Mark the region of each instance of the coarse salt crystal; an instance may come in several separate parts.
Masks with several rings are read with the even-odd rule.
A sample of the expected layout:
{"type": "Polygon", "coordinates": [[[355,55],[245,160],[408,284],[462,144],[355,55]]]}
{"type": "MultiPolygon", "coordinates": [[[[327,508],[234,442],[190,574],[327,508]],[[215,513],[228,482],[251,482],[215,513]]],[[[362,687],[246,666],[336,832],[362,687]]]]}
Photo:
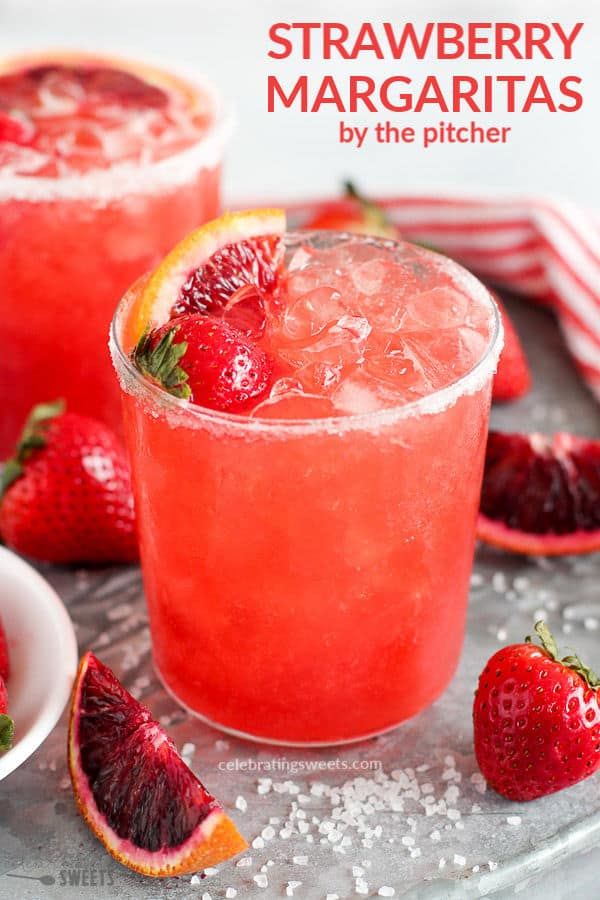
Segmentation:
{"type": "Polygon", "coordinates": [[[365,870],[361,867],[356,865],[352,867],[352,873],[353,877],[357,878],[362,876],[365,874],[365,870]]]}
{"type": "Polygon", "coordinates": [[[415,838],[411,836],[403,836],[401,839],[401,843],[405,846],[409,847],[414,845],[415,843],[415,838]]]}
{"type": "Polygon", "coordinates": [[[212,900],[212,897],[210,893],[206,892],[205,891],[202,895],[202,900],[212,900]]]}
{"type": "Polygon", "coordinates": [[[488,861],[488,866],[490,871],[494,871],[498,868],[498,864],[499,863],[491,861],[488,861]]]}
{"type": "Polygon", "coordinates": [[[197,885],[201,883],[201,881],[200,877],[196,874],[195,874],[191,877],[190,884],[195,885],[197,885]]]}
{"type": "Polygon", "coordinates": [[[298,881],[288,881],[286,888],[286,896],[290,897],[294,897],[294,890],[302,885],[302,882],[298,881]]]}
{"type": "Polygon", "coordinates": [[[195,744],[191,743],[185,743],[182,748],[182,756],[189,756],[193,755],[196,749],[195,744]]]}
{"type": "Polygon", "coordinates": [[[437,830],[432,831],[430,835],[430,839],[433,841],[438,841],[441,839],[441,835],[439,831],[440,830],[435,829],[437,830]]]}
{"type": "Polygon", "coordinates": [[[410,850],[410,855],[412,859],[417,858],[421,856],[421,849],[417,847],[410,850]]]}
{"type": "Polygon", "coordinates": [[[260,849],[264,848],[265,844],[265,843],[262,837],[258,836],[252,842],[252,847],[256,849],[260,849]]]}
{"type": "Polygon", "coordinates": [[[276,833],[274,828],[270,824],[262,830],[261,834],[265,841],[269,841],[273,839],[276,833]]]}
{"type": "Polygon", "coordinates": [[[339,895],[336,893],[331,893],[331,892],[326,894],[326,900],[339,900],[339,895]]]}
{"type": "Polygon", "coordinates": [[[265,888],[268,886],[268,877],[264,874],[256,874],[253,878],[258,887],[265,888]]]}
{"type": "Polygon", "coordinates": [[[355,890],[356,894],[364,895],[368,894],[369,888],[367,882],[360,878],[357,878],[355,885],[355,890]]]}
{"type": "Polygon", "coordinates": [[[446,859],[443,857],[439,859],[438,867],[440,870],[444,868],[446,864],[446,859]]]}
{"type": "Polygon", "coordinates": [[[507,816],[506,820],[509,825],[514,825],[516,826],[521,824],[521,817],[517,815],[509,815],[511,816],[507,816]]]}
{"type": "Polygon", "coordinates": [[[388,886],[381,886],[378,891],[378,896],[385,897],[393,897],[395,894],[395,888],[388,886]]]}
{"type": "Polygon", "coordinates": [[[247,801],[245,799],[242,795],[238,795],[235,802],[235,807],[242,812],[246,812],[248,807],[247,801]]]}
{"type": "Polygon", "coordinates": [[[226,900],[235,900],[233,899],[237,897],[237,891],[236,889],[232,887],[228,887],[226,890],[225,894],[226,900]]]}
{"type": "Polygon", "coordinates": [[[454,854],[453,860],[454,864],[460,866],[464,866],[466,863],[466,858],[463,856],[458,854],[454,854]]]}
{"type": "Polygon", "coordinates": [[[236,862],[236,867],[250,867],[252,864],[252,858],[250,857],[242,857],[241,859],[236,862]]]}

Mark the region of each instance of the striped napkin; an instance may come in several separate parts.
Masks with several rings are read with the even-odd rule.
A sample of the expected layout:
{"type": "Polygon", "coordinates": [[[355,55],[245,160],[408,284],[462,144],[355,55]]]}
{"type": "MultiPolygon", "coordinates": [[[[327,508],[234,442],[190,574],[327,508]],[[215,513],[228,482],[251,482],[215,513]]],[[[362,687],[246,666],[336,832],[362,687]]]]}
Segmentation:
{"type": "MultiPolygon", "coordinates": [[[[455,258],[488,282],[526,296],[551,307],[556,313],[567,345],[581,375],[596,397],[600,401],[600,232],[593,216],[571,203],[542,197],[517,197],[510,199],[493,195],[465,196],[463,192],[434,194],[406,194],[396,197],[372,198],[383,207],[405,238],[434,246],[455,258]]],[[[347,200],[291,203],[287,208],[298,225],[325,210],[350,208],[347,200]]]]}

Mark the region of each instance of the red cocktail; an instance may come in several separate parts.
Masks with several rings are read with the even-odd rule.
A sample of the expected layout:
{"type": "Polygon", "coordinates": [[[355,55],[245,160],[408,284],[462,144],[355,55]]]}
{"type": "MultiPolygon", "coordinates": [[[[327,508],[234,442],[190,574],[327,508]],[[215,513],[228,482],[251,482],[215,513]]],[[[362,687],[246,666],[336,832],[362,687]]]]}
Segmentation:
{"type": "MultiPolygon", "coordinates": [[[[131,342],[149,282],[139,283],[124,300],[113,323],[112,353],[123,391],[126,433],[132,460],[140,524],[142,557],[156,666],[167,688],[187,707],[215,725],[250,737],[277,742],[317,744],[353,740],[388,729],[427,706],[444,690],[454,671],[462,643],[493,374],[502,342],[495,307],[486,290],[471,275],[447,259],[412,245],[330,233],[287,235],[278,291],[262,299],[238,283],[233,301],[206,308],[204,287],[215,274],[205,265],[172,300],[171,318],[157,336],[172,324],[173,343],[191,331],[189,314],[202,298],[203,315],[231,322],[248,337],[259,365],[269,359],[270,383],[235,413],[207,409],[169,393],[140,372],[131,342]]],[[[200,392],[198,353],[187,336],[178,363],[191,373],[182,386],[200,392]]],[[[210,353],[217,326],[200,349],[210,353]]],[[[165,383],[183,396],[170,374],[165,383]]],[[[227,249],[216,262],[233,258],[227,249]]]]}
{"type": "Polygon", "coordinates": [[[163,71],[138,64],[76,54],[12,60],[0,65],[0,366],[0,454],[12,447],[28,410],[41,399],[65,397],[71,410],[94,413],[115,426],[120,422],[119,402],[105,348],[105,336],[115,304],[131,281],[153,265],[190,229],[217,214],[221,159],[229,127],[214,91],[208,84],[188,82],[163,71]]]}

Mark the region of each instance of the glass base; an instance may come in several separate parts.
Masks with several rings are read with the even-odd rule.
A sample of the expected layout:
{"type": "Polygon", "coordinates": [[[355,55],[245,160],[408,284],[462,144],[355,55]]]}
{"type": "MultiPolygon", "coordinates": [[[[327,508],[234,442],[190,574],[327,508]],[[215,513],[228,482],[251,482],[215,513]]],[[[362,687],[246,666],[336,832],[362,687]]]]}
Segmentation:
{"type": "Polygon", "coordinates": [[[276,746],[302,748],[322,748],[342,746],[354,744],[369,740],[392,731],[421,713],[424,709],[429,707],[438,697],[433,698],[431,702],[413,715],[396,723],[374,731],[353,737],[336,740],[312,741],[297,741],[252,734],[241,731],[211,719],[195,710],[183,701],[168,684],[154,660],[153,661],[154,669],[160,682],[165,690],[173,699],[176,703],[192,716],[207,725],[230,736],[255,743],[276,746]]]}

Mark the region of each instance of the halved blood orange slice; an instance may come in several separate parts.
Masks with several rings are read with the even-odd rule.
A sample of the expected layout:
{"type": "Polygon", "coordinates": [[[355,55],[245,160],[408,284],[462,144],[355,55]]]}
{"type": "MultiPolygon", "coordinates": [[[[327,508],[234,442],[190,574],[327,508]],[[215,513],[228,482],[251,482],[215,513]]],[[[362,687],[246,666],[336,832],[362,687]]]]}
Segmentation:
{"type": "Polygon", "coordinates": [[[537,555],[560,555],[584,553],[600,549],[600,441],[581,438],[565,433],[558,433],[553,438],[538,434],[510,434],[491,432],[488,440],[477,532],[481,540],[517,553],[537,555]]]}
{"type": "Polygon", "coordinates": [[[182,760],[171,740],[145,707],[127,692],[110,669],[88,651],[81,661],[72,696],[68,746],[69,767],[76,801],[83,818],[111,855],[124,865],[145,875],[163,877],[195,872],[223,861],[247,848],[247,844],[215,799],[182,760]]]}
{"type": "Polygon", "coordinates": [[[198,312],[211,312],[235,302],[241,295],[246,303],[248,286],[254,287],[261,296],[276,292],[283,253],[282,236],[286,227],[285,212],[277,209],[258,209],[228,213],[202,226],[190,234],[171,251],[148,279],[138,297],[130,317],[130,335],[135,343],[147,331],[163,324],[172,317],[180,314],[198,312]]]}

